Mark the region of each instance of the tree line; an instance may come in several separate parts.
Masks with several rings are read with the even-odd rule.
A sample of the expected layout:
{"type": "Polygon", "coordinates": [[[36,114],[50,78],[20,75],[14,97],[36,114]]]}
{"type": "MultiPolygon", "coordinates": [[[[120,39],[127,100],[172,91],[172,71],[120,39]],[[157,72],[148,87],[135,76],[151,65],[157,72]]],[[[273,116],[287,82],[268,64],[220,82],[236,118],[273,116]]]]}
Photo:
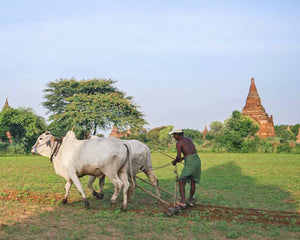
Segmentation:
{"type": "MultiPolygon", "coordinates": [[[[276,137],[264,139],[260,139],[256,134],[259,129],[259,125],[254,120],[238,111],[233,111],[232,115],[222,123],[218,121],[212,122],[209,126],[209,130],[205,135],[200,131],[196,129],[183,129],[185,136],[191,138],[194,142],[198,151],[201,152],[218,152],[241,153],[252,153],[256,152],[267,153],[271,153],[275,152],[280,153],[300,153],[300,144],[296,142],[296,138],[300,124],[289,126],[291,130],[288,130],[288,125],[275,126],[275,131],[276,137]]],[[[129,136],[129,138],[138,138],[146,143],[153,150],[159,150],[163,151],[176,152],[176,143],[172,137],[167,134],[169,133],[174,126],[164,126],[152,129],[146,134],[129,136]]]]}
{"type": "MultiPolygon", "coordinates": [[[[119,129],[130,129],[133,134],[126,138],[136,138],[146,143],[152,150],[175,151],[175,140],[168,134],[174,126],[163,126],[146,131],[143,126],[147,124],[144,114],[139,110],[139,106],[134,102],[132,96],[127,96],[125,92],[120,91],[115,85],[116,81],[109,79],[100,79],[96,78],[92,79],[79,81],[73,78],[71,79],[62,79],[48,83],[46,89],[44,89],[44,100],[43,105],[48,111],[49,118],[47,123],[43,117],[37,116],[31,108],[21,108],[15,109],[7,106],[3,108],[0,114],[0,153],[25,153],[30,151],[30,148],[34,143],[39,135],[47,130],[51,131],[54,136],[61,137],[69,130],[73,127],[76,134],[79,139],[86,139],[92,135],[96,135],[102,130],[106,130],[115,126],[119,129]]],[[[184,129],[185,136],[192,138],[197,147],[198,151],[217,152],[297,152],[299,146],[295,142],[296,137],[300,124],[292,125],[288,131],[286,125],[275,126],[275,131],[277,138],[260,140],[255,134],[259,129],[259,125],[249,117],[243,115],[238,111],[234,111],[230,117],[223,122],[211,122],[208,133],[204,137],[203,133],[196,129],[184,129]]]]}

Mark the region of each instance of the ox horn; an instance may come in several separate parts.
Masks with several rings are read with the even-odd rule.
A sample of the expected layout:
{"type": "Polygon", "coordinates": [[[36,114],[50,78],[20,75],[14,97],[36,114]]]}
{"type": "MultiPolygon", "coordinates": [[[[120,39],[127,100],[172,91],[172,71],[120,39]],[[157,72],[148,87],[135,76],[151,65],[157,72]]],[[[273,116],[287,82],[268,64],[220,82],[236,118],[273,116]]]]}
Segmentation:
{"type": "Polygon", "coordinates": [[[74,125],[71,130],[72,132],[74,130],[75,126],[76,125],[74,125]]]}

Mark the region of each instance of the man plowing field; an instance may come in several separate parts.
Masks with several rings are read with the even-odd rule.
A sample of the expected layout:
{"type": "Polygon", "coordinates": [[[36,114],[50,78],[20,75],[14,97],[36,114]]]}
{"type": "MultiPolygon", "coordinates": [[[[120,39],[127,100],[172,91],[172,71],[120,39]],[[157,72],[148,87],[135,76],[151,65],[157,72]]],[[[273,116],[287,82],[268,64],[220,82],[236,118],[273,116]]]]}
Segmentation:
{"type": "Polygon", "coordinates": [[[182,209],[188,206],[194,206],[196,200],[193,198],[196,188],[196,183],[200,184],[201,172],[201,161],[198,155],[194,144],[190,138],[184,137],[183,129],[179,128],[175,128],[168,134],[172,134],[174,138],[177,142],[176,145],[177,151],[177,155],[176,159],[171,162],[175,165],[185,159],[185,163],[179,179],[179,183],[180,201],[178,202],[176,207],[180,207],[182,209]],[[188,199],[186,199],[185,194],[185,186],[188,181],[191,185],[190,191],[190,195],[188,199]],[[183,158],[182,156],[183,153],[183,158]]]}

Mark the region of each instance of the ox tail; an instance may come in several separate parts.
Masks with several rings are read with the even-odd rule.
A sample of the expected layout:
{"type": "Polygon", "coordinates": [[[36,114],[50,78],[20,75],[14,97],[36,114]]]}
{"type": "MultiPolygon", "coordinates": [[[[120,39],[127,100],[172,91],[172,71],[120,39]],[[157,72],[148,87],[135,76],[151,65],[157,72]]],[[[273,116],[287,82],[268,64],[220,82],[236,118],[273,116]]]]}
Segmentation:
{"type": "Polygon", "coordinates": [[[131,177],[132,186],[133,190],[135,187],[135,183],[133,173],[132,163],[131,154],[131,149],[129,144],[124,144],[127,149],[127,160],[129,164],[129,168],[131,177]]]}

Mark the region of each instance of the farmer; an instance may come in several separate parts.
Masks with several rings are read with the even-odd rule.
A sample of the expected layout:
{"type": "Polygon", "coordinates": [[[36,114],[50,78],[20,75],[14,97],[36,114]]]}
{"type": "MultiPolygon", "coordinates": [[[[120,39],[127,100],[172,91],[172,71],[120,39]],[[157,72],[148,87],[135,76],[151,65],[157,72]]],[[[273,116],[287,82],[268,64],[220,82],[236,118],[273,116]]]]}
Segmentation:
{"type": "Polygon", "coordinates": [[[176,145],[177,151],[177,155],[176,159],[172,161],[172,164],[175,165],[179,162],[181,162],[184,158],[185,162],[184,167],[181,173],[179,180],[179,190],[181,199],[177,204],[179,207],[184,208],[188,206],[194,206],[195,202],[193,198],[196,188],[196,183],[200,184],[201,170],[201,161],[198,155],[194,144],[190,138],[185,137],[182,128],[175,128],[168,134],[172,134],[175,140],[177,141],[176,145]],[[188,199],[186,199],[185,194],[185,188],[186,182],[190,182],[191,186],[190,191],[190,195],[188,199]],[[183,155],[185,157],[182,157],[182,153],[183,155]]]}

